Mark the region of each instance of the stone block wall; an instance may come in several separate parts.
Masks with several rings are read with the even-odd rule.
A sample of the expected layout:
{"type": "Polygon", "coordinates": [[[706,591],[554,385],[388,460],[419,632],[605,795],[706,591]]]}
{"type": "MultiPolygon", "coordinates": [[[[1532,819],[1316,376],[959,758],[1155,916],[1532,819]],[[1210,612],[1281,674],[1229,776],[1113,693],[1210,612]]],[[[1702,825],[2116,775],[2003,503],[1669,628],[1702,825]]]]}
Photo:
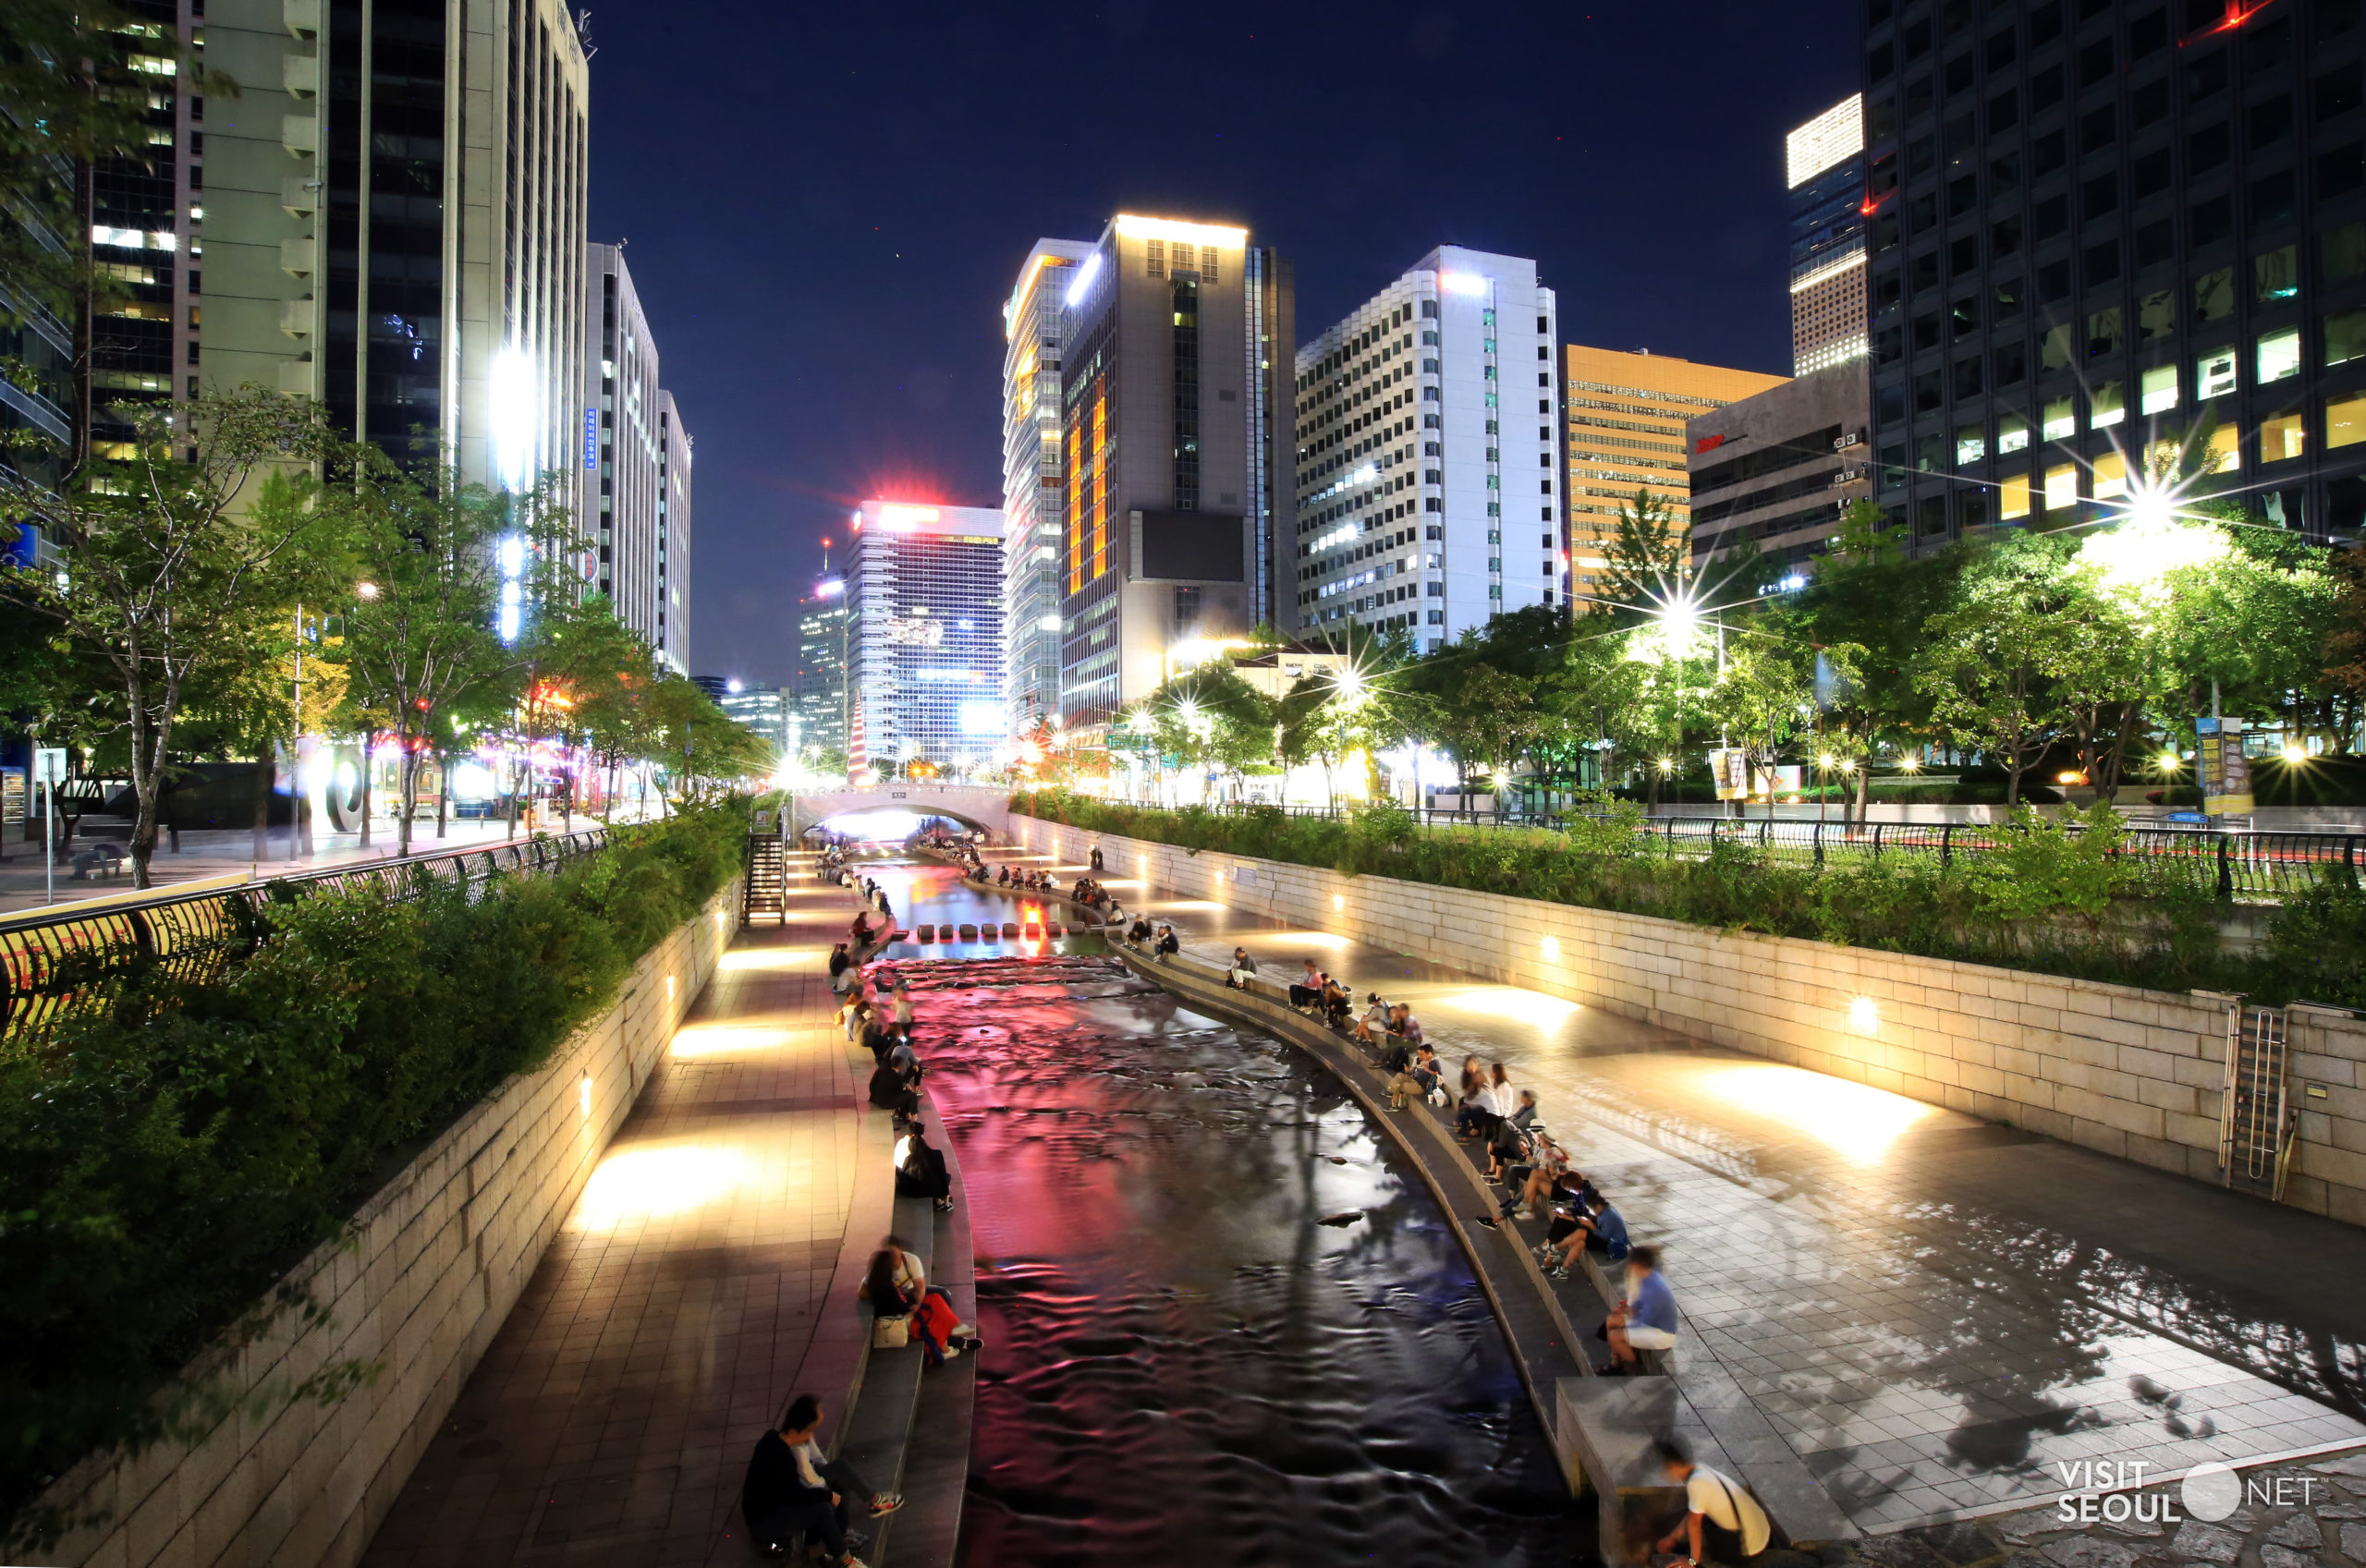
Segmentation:
{"type": "MultiPolygon", "coordinates": [[[[2228,998],[2174,993],[1786,938],[1738,934],[1653,918],[1158,845],[1012,816],[1014,841],[1077,862],[1097,843],[1113,879],[1140,878],[1152,887],[1420,955],[1491,980],[1528,987],[1756,1055],[1817,1070],[2209,1182],[2218,1180],[2228,998]]],[[[2290,1017],[2292,1092],[2301,1111],[2287,1203],[2366,1225],[2366,1025],[2344,1013],[2293,1008],[2290,1017]]]]}
{"type": "Polygon", "coordinates": [[[342,1361],[377,1364],[376,1381],[331,1406],[271,1400],[232,1415],[193,1444],[161,1444],[136,1457],[103,1456],[84,1461],[49,1490],[49,1502],[104,1511],[104,1522],[71,1535],[44,1561],[99,1568],[211,1568],[236,1563],[296,1568],[355,1564],[508,1313],[737,929],[738,880],[641,959],[609,1010],[577,1032],[539,1072],[516,1077],[445,1129],[358,1212],[349,1245],[323,1245],[285,1276],[327,1310],[327,1321],[304,1332],[287,1322],[225,1365],[229,1387],[268,1394],[342,1361]]]}

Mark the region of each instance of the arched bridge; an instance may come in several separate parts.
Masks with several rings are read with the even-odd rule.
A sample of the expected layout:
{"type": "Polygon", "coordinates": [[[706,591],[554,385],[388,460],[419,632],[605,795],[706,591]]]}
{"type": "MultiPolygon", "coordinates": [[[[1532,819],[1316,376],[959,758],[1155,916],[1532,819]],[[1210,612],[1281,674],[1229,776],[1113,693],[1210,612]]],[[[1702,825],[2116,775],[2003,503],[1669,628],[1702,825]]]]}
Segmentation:
{"type": "Polygon", "coordinates": [[[795,792],[789,799],[789,826],[792,836],[843,814],[881,809],[908,809],[915,812],[939,814],[1008,840],[1007,788],[911,782],[795,792]]]}

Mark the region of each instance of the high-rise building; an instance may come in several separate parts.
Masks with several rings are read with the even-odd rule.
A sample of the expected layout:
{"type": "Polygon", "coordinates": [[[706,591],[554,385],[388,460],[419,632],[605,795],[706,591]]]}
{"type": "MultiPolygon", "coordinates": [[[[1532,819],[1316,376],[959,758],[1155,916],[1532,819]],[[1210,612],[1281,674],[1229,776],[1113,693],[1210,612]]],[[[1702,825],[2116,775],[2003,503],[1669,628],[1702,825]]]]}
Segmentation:
{"type": "Polygon", "coordinates": [[[1767,557],[1804,565],[1835,531],[1848,506],[1871,494],[1868,388],[1862,364],[1851,361],[1827,367],[1696,417],[1687,424],[1692,554],[1697,562],[1750,541],[1767,557]]]}
{"type": "Polygon", "coordinates": [[[1795,375],[1804,376],[1825,367],[1863,359],[1867,350],[1865,329],[1862,97],[1856,93],[1789,133],[1785,154],[1789,189],[1789,256],[1795,375]]]}
{"type": "Polygon", "coordinates": [[[799,746],[806,753],[846,752],[848,729],[847,672],[848,650],[848,601],[845,577],[831,569],[825,539],[823,568],[811,592],[799,601],[798,657],[794,699],[799,746]]]}
{"type": "Polygon", "coordinates": [[[1285,355],[1293,336],[1294,287],[1287,264],[1235,227],[1121,213],[1072,270],[1063,297],[1062,424],[1066,512],[1062,583],[1061,705],[1067,729],[1081,745],[1097,745],[1122,707],[1144,698],[1201,644],[1242,637],[1275,614],[1275,549],[1293,541],[1293,413],[1285,355]]]}
{"type": "Polygon", "coordinates": [[[763,739],[784,757],[792,753],[791,696],[779,687],[726,678],[714,700],[723,712],[763,739]]]}
{"type": "Polygon", "coordinates": [[[1004,468],[1004,696],[1008,731],[1015,735],[1059,715],[1062,541],[1064,538],[1061,413],[1063,299],[1076,266],[1094,250],[1090,241],[1039,239],[1023,265],[1004,310],[1006,345],[1003,387],[1004,468]]]}
{"type": "Polygon", "coordinates": [[[678,498],[672,493],[672,440],[676,422],[669,395],[661,385],[660,359],[621,245],[590,244],[585,271],[583,384],[580,388],[577,515],[596,551],[594,587],[612,601],[618,619],[646,638],[663,660],[677,671],[686,667],[686,623],[668,600],[686,577],[689,529],[687,483],[678,498]]]}
{"type": "Polygon", "coordinates": [[[2222,0],[1908,4],[1868,0],[1864,43],[1874,438],[1883,504],[1924,548],[1983,524],[2058,524],[2115,512],[2173,439],[2202,448],[2206,484],[2241,492],[2262,519],[2323,536],[2355,533],[2366,515],[2366,91],[2360,88],[2366,18],[2348,0],[2231,5],[2222,0]]]}
{"type": "Polygon", "coordinates": [[[1600,349],[1570,345],[1565,350],[1566,427],[1568,475],[1569,543],[1573,592],[1581,599],[1597,591],[1609,541],[1616,536],[1619,514],[1640,491],[1669,508],[1672,533],[1688,537],[1691,529],[1686,420],[1784,383],[1785,377],[1705,365],[1663,355],[1600,349]]]}
{"type": "MultiPolygon", "coordinates": [[[[202,30],[206,67],[240,84],[237,96],[200,97],[195,80],[159,77],[175,91],[182,159],[170,178],[189,219],[179,236],[111,225],[100,262],[165,276],[157,265],[178,258],[169,316],[173,368],[181,381],[225,392],[250,383],[322,399],[340,431],[376,442],[405,459],[433,461],[440,442],[468,480],[519,485],[580,461],[589,73],[573,18],[557,0],[176,0],[183,37],[202,30]]],[[[597,539],[587,535],[572,563],[596,580],[597,539]]]]}
{"type": "Polygon", "coordinates": [[[655,562],[656,632],[651,640],[661,657],[680,670],[687,663],[691,553],[692,445],[671,391],[661,389],[658,401],[659,484],[655,562]]]}
{"type": "Polygon", "coordinates": [[[856,777],[885,777],[898,767],[923,761],[947,772],[972,767],[990,758],[1006,733],[1002,702],[1002,514],[998,509],[946,506],[871,499],[855,513],[846,582],[849,770],[856,777]]]}
{"type": "Polygon", "coordinates": [[[1284,561],[1295,628],[1407,631],[1425,651],[1506,610],[1561,601],[1562,509],[1555,432],[1555,295],[1539,285],[1533,261],[1445,246],[1431,254],[1295,355],[1297,525],[1284,561]]]}

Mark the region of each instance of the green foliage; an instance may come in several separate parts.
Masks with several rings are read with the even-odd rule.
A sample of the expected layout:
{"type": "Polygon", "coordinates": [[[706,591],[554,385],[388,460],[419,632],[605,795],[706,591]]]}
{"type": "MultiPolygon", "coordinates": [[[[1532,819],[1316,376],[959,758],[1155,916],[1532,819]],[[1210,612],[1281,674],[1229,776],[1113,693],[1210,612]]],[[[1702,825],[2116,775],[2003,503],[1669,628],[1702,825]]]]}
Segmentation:
{"type": "Polygon", "coordinates": [[[2366,893],[2337,878],[2271,914],[2264,952],[2252,955],[2222,946],[2212,862],[2122,853],[2122,829],[2106,807],[2092,808],[2075,829],[2024,813],[1995,856],[1836,856],[1824,866],[1774,860],[1756,845],[1755,824],[1738,822],[1704,854],[1670,857],[1634,805],[1587,795],[1568,832],[1419,827],[1398,808],[1375,808],[1344,820],[1120,807],[1049,790],[1012,796],[1012,810],[1094,831],[1186,846],[1668,919],[2170,991],[2200,989],[2243,992],[2261,1002],[2300,997],[2366,1008],[2366,893]]]}
{"type": "MultiPolygon", "coordinates": [[[[298,894],[267,908],[256,951],[216,984],[188,985],[152,969],[122,988],[111,1011],[74,1018],[51,1038],[0,1057],[0,1267],[11,1282],[0,1306],[0,1510],[20,1510],[46,1479],[86,1453],[201,1429],[226,1408],[220,1388],[182,1369],[226,1331],[235,1346],[311,1304],[256,1298],[303,1251],[335,1235],[392,1165],[514,1074],[537,1069],[569,1033],[606,1005],[637,957],[700,908],[738,869],[745,814],[730,808],[616,832],[614,846],[548,877],[503,877],[472,902],[461,888],[424,878],[403,903],[363,893],[298,894]]],[[[349,1366],[271,1397],[330,1397],[372,1371],[349,1366]]],[[[18,1516],[11,1538],[37,1542],[66,1521],[18,1516]]]]}

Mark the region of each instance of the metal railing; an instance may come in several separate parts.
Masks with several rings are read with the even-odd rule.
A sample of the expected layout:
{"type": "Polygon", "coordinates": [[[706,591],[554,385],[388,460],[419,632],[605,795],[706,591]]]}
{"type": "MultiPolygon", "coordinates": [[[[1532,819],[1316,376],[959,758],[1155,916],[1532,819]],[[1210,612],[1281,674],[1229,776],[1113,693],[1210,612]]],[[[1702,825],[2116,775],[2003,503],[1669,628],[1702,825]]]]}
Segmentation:
{"type": "Polygon", "coordinates": [[[205,983],[253,951],[266,928],[264,906],[322,893],[373,892],[389,901],[412,897],[430,882],[459,882],[473,900],[493,879],[506,874],[548,874],[568,862],[607,846],[611,830],[602,827],[562,836],[542,836],[465,851],[416,856],[276,877],[236,886],[175,893],[170,890],[95,908],[0,918],[0,1047],[16,1045],[42,1036],[76,1007],[101,1005],[121,981],[143,966],[156,966],[177,981],[205,983]]]}
{"type": "MultiPolygon", "coordinates": [[[[1900,855],[1934,857],[1945,867],[1957,858],[1995,853],[2006,846],[2015,829],[2004,825],[1823,822],[1810,820],[1673,816],[1646,819],[1637,832],[1669,857],[1704,857],[1720,842],[1757,852],[1770,864],[1826,866],[1900,855]]],[[[2126,829],[2123,853],[2189,865],[2222,897],[2271,901],[2305,891],[2335,866],[2354,875],[2366,855],[2366,835],[2330,832],[2133,827],[2126,829]]],[[[1565,832],[1578,812],[1428,808],[1409,811],[1422,825],[1505,827],[1565,832]]],[[[1288,817],[1327,819],[1347,815],[1345,808],[1231,802],[1203,808],[1220,815],[1248,816],[1278,811],[1288,817]]],[[[1111,805],[1147,809],[1176,809],[1149,802],[1112,801],[1111,805]]]]}

